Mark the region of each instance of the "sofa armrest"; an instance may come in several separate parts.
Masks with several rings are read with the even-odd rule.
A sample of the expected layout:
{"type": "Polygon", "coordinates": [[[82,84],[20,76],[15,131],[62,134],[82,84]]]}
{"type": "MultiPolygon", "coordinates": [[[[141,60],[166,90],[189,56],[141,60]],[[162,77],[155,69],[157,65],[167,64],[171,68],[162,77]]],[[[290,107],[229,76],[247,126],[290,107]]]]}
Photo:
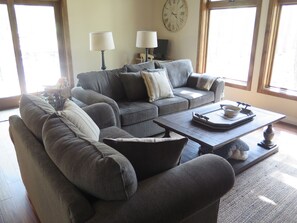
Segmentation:
{"type": "Polygon", "coordinates": [[[94,104],[97,103],[104,102],[110,105],[112,108],[114,112],[116,119],[116,126],[119,127],[121,126],[120,121],[120,113],[119,108],[117,104],[113,99],[92,90],[83,89],[82,87],[74,87],[71,91],[71,95],[77,99],[88,105],[94,104]]]}
{"type": "Polygon", "coordinates": [[[92,119],[100,129],[107,128],[107,127],[116,126],[116,118],[114,112],[112,108],[109,104],[105,103],[94,103],[96,104],[89,105],[85,107],[82,108],[92,119]]]}
{"type": "Polygon", "coordinates": [[[211,154],[207,154],[190,161],[140,182],[137,191],[130,200],[123,202],[106,202],[98,201],[94,206],[96,214],[90,222],[120,222],[178,222],[192,220],[203,219],[205,215],[212,216],[207,222],[216,222],[219,201],[222,196],[231,189],[234,183],[234,172],[230,164],[224,159],[218,156],[211,154]]]}
{"type": "MultiPolygon", "coordinates": [[[[214,93],[214,101],[215,103],[221,100],[224,96],[224,91],[225,83],[223,79],[219,78],[217,78],[214,82],[210,89],[210,91],[213,91],[214,93]]],[[[187,86],[192,88],[196,88],[197,82],[201,74],[196,73],[192,73],[189,77],[187,82],[187,86]]]]}
{"type": "Polygon", "coordinates": [[[223,79],[219,78],[215,80],[211,88],[210,87],[210,91],[213,91],[214,93],[214,101],[215,103],[221,101],[223,99],[224,95],[224,91],[225,83],[223,79]]]}
{"type": "Polygon", "coordinates": [[[14,145],[21,174],[22,179],[27,191],[28,196],[41,222],[63,222],[67,223],[82,222],[86,221],[94,215],[94,210],[91,204],[87,199],[60,171],[47,154],[43,146],[33,135],[19,116],[14,115],[9,118],[9,130],[10,136],[14,145]]]}

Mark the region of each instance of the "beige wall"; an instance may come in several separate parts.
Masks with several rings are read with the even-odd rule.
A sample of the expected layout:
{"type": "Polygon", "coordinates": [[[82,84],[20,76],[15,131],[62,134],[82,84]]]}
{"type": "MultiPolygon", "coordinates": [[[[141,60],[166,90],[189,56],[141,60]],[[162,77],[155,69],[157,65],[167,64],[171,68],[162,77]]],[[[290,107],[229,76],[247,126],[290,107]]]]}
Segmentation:
{"type": "MultiPolygon", "coordinates": [[[[196,66],[199,12],[200,1],[196,0],[187,0],[188,8],[188,19],[186,24],[180,32],[173,33],[166,30],[163,24],[161,15],[163,6],[166,0],[67,0],[68,7],[72,53],[74,73],[97,70],[101,67],[101,56],[94,52],[89,52],[88,39],[88,33],[92,31],[108,30],[113,32],[116,49],[111,51],[106,51],[106,64],[107,68],[117,68],[124,64],[133,62],[136,53],[142,50],[135,47],[136,31],[141,29],[146,30],[156,30],[158,33],[158,38],[170,39],[169,48],[169,59],[175,59],[188,58],[192,61],[194,70],[196,66]]],[[[297,125],[297,101],[289,100],[257,93],[257,89],[261,58],[264,37],[267,12],[269,1],[263,1],[262,12],[260,23],[259,38],[258,37],[254,74],[251,91],[247,91],[226,87],[225,94],[225,99],[243,101],[259,107],[282,113],[287,115],[286,121],[297,125]]]]}
{"type": "MultiPolygon", "coordinates": [[[[285,120],[287,122],[297,125],[297,101],[289,100],[257,93],[258,80],[260,71],[261,58],[264,39],[266,20],[269,1],[263,1],[260,23],[259,36],[258,40],[252,86],[252,90],[248,91],[227,87],[225,91],[225,99],[246,102],[262,108],[285,114],[287,116],[285,120]]],[[[155,28],[158,32],[158,36],[168,38],[171,42],[169,55],[172,59],[187,58],[191,59],[193,64],[194,69],[196,68],[197,50],[198,29],[200,1],[194,0],[187,0],[188,8],[188,18],[187,23],[183,29],[176,33],[172,33],[166,30],[162,22],[161,14],[163,5],[167,0],[154,0],[154,12],[157,12],[154,17],[155,28]]]]}
{"type": "Polygon", "coordinates": [[[67,0],[69,23],[72,56],[73,68],[75,77],[79,73],[94,70],[99,70],[101,66],[101,52],[89,52],[89,32],[102,31],[112,31],[116,49],[105,52],[105,62],[108,70],[109,69],[117,68],[127,63],[132,63],[135,58],[135,53],[143,50],[136,48],[136,30],[152,30],[153,21],[147,18],[151,17],[153,8],[151,2],[146,0],[67,0]]]}

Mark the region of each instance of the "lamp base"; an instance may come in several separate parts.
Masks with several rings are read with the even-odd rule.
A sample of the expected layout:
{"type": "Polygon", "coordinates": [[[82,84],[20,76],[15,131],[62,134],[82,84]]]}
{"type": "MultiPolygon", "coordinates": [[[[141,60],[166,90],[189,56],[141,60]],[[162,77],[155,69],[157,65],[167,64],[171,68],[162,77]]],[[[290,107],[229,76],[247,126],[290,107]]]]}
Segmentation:
{"type": "Polygon", "coordinates": [[[145,62],[148,62],[148,50],[150,49],[146,48],[145,49],[145,62]]]}
{"type": "Polygon", "coordinates": [[[102,64],[101,68],[102,70],[106,70],[105,62],[104,57],[104,50],[101,51],[102,60],[102,64]]]}

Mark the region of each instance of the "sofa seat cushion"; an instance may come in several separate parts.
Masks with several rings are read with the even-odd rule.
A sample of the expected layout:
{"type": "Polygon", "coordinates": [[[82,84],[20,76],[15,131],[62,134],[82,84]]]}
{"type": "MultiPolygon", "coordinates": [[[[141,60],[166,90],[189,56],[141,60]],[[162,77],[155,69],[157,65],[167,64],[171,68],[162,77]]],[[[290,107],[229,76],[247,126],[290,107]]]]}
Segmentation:
{"type": "Polygon", "coordinates": [[[133,136],[124,130],[115,126],[110,126],[112,127],[106,127],[108,128],[101,129],[99,141],[102,142],[104,138],[132,138],[133,136]]]}
{"type": "Polygon", "coordinates": [[[138,181],[145,179],[167,170],[172,168],[178,165],[180,160],[181,153],[188,139],[183,137],[181,138],[124,138],[112,139],[106,138],[103,142],[112,147],[118,151],[126,157],[130,161],[134,168],[137,176],[138,181]]]}
{"type": "Polygon", "coordinates": [[[187,110],[189,105],[188,102],[188,100],[184,98],[176,96],[176,97],[171,98],[167,98],[159,100],[152,102],[152,104],[156,105],[158,108],[158,112],[159,116],[173,113],[181,111],[187,110]]]}
{"type": "Polygon", "coordinates": [[[180,87],[182,88],[177,88],[173,89],[174,94],[177,96],[187,99],[189,102],[189,107],[190,109],[193,108],[210,103],[214,101],[214,92],[212,91],[207,91],[195,89],[187,87],[180,87]]]}
{"type": "Polygon", "coordinates": [[[177,60],[169,62],[156,62],[156,68],[166,68],[168,75],[170,81],[173,87],[173,88],[186,86],[188,78],[191,74],[193,71],[191,60],[187,59],[180,59],[182,60],[177,60]]]}
{"type": "Polygon", "coordinates": [[[66,119],[55,114],[52,114],[44,124],[42,132],[43,140],[47,154],[68,180],[81,190],[97,198],[105,200],[127,200],[137,191],[137,180],[135,172],[130,162],[121,154],[112,148],[103,143],[88,138],[76,128],[76,126],[66,119]]]}
{"type": "Polygon", "coordinates": [[[43,125],[46,120],[51,114],[55,113],[55,110],[51,105],[41,98],[35,95],[23,94],[20,99],[20,113],[21,117],[26,125],[35,136],[38,140],[42,142],[42,129],[43,125]]]}
{"type": "Polygon", "coordinates": [[[136,102],[118,102],[118,104],[120,111],[121,124],[122,126],[135,124],[138,123],[158,117],[158,108],[154,105],[150,103],[146,102],[138,101],[134,101],[136,102]]]}

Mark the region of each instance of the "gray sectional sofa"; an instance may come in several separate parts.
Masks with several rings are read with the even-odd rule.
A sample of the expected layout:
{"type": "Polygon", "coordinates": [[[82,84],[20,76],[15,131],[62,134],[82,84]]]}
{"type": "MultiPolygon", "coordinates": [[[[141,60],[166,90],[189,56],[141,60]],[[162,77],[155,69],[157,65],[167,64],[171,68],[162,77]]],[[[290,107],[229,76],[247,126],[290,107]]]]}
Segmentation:
{"type": "Polygon", "coordinates": [[[219,78],[215,78],[209,89],[201,89],[197,88],[197,82],[204,76],[193,72],[191,60],[186,59],[168,62],[157,62],[151,61],[139,64],[130,64],[118,69],[83,73],[77,74],[78,82],[77,87],[72,89],[72,96],[88,105],[100,102],[108,103],[113,109],[116,115],[117,125],[134,136],[142,137],[155,135],[164,131],[152,121],[159,116],[194,108],[200,106],[220,101],[223,96],[224,86],[224,81],[219,78]],[[155,69],[166,69],[169,80],[173,91],[174,97],[163,98],[149,103],[145,84],[141,75],[141,70],[152,71],[155,69]]]}
{"type": "MultiPolygon", "coordinates": [[[[210,154],[195,159],[186,163],[169,168],[142,180],[137,180],[134,165],[132,166],[128,158],[103,142],[106,137],[119,138],[132,138],[130,134],[116,126],[116,117],[111,106],[106,103],[95,103],[83,109],[100,129],[100,139],[94,140],[82,133],[75,125],[55,111],[52,107],[40,98],[30,95],[23,95],[20,102],[20,111],[21,117],[12,115],[9,119],[9,132],[15,148],[22,178],[31,202],[41,222],[56,223],[106,222],[121,223],[182,222],[186,223],[195,222],[216,222],[218,213],[220,198],[234,185],[234,173],[232,168],[226,160],[218,156],[210,154]]],[[[174,145],[170,145],[170,153],[167,152],[161,156],[151,156],[155,160],[151,163],[155,168],[160,164],[166,163],[173,152],[174,145]],[[157,158],[162,158],[160,163],[156,162],[157,158]]],[[[160,151],[157,149],[153,154],[160,151]]]]}

